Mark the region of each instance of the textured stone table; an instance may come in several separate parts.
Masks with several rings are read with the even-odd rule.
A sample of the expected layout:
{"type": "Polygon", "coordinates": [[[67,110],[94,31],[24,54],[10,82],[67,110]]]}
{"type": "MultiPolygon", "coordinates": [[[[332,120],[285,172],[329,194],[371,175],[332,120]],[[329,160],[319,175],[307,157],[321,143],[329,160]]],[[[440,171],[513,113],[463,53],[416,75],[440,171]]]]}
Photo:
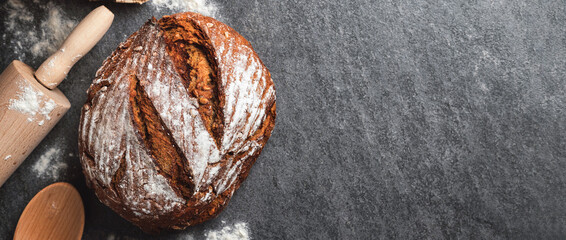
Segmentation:
{"type": "MultiPolygon", "coordinates": [[[[512,239],[519,238],[564,239],[566,234],[566,3],[562,1],[460,1],[393,1],[355,0],[233,1],[216,1],[219,18],[234,28],[249,40],[270,70],[276,83],[278,112],[276,129],[249,177],[218,218],[185,231],[160,235],[164,239],[201,239],[209,231],[245,222],[253,239],[469,239],[512,239]]],[[[152,239],[101,204],[86,186],[77,157],[77,130],[80,108],[86,98],[85,91],[102,61],[130,34],[152,16],[167,14],[169,10],[158,11],[148,5],[109,5],[116,14],[116,20],[109,33],[72,71],[60,88],[71,100],[73,108],[0,190],[0,239],[10,239],[20,214],[29,200],[43,187],[55,181],[69,181],[80,190],[86,209],[85,239],[152,239]],[[69,166],[56,178],[42,177],[34,173],[33,166],[54,145],[63,153],[58,161],[69,166]]],[[[0,28],[0,68],[4,69],[16,57],[37,68],[42,59],[31,55],[15,55],[7,27],[0,28]]],[[[55,3],[75,19],[79,19],[98,4],[69,0],[55,3]]],[[[6,8],[1,8],[0,18],[7,19],[6,8]]],[[[42,10],[34,5],[33,12],[42,10]]]]}

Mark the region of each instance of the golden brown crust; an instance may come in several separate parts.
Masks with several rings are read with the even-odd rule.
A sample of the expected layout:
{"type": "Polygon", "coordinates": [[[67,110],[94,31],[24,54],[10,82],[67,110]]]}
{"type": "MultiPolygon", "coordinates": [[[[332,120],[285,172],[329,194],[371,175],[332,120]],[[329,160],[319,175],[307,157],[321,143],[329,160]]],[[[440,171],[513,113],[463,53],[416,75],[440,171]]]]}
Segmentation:
{"type": "Polygon", "coordinates": [[[276,118],[275,90],[269,73],[247,40],[229,27],[211,18],[194,13],[182,13],[151,20],[119,46],[103,64],[88,92],[88,99],[82,110],[79,134],[79,151],[88,186],[94,189],[99,199],[119,214],[145,231],[154,233],[166,229],[180,229],[203,222],[218,215],[226,205],[234,192],[247,177],[251,168],[271,134],[276,118]]]}

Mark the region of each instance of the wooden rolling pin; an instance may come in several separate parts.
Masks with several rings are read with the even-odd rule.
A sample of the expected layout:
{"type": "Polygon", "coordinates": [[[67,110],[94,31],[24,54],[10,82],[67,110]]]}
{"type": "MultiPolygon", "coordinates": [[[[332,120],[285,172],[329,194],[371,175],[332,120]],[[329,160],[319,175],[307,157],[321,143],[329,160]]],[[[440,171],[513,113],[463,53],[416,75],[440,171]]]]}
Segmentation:
{"type": "Polygon", "coordinates": [[[71,67],[99,41],[109,28],[113,20],[114,16],[105,6],[100,6],[87,15],[74,29],[56,53],[49,57],[38,69],[35,73],[32,68],[20,61],[14,60],[0,75],[0,187],[27,157],[70,108],[70,102],[57,87],[66,76],[71,67]]]}

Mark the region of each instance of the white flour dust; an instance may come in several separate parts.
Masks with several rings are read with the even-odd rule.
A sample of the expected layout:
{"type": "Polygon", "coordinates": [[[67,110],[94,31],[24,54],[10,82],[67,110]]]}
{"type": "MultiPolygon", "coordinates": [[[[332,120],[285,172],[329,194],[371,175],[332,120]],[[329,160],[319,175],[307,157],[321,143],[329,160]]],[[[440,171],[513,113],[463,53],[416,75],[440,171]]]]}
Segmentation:
{"type": "Polygon", "coordinates": [[[243,222],[238,222],[240,223],[236,223],[232,226],[224,226],[222,229],[218,230],[211,230],[206,233],[205,234],[206,239],[209,240],[249,240],[250,238],[248,230],[247,224],[243,222]]]}
{"type": "Polygon", "coordinates": [[[41,2],[38,0],[8,0],[1,6],[7,13],[2,19],[4,27],[7,31],[2,36],[2,40],[9,43],[9,51],[13,52],[19,59],[25,62],[27,56],[31,55],[34,58],[45,57],[55,52],[77,23],[68,17],[61,8],[52,2],[41,2]],[[34,11],[34,15],[29,9],[32,7],[39,7],[39,11],[34,11]]]}
{"type": "Polygon", "coordinates": [[[28,121],[33,122],[31,121],[39,120],[38,125],[43,125],[47,121],[51,119],[49,115],[55,108],[57,106],[55,102],[51,99],[45,101],[43,97],[44,94],[40,91],[35,90],[32,86],[20,86],[19,92],[16,96],[17,98],[8,100],[10,104],[8,107],[9,109],[17,111],[28,116],[28,121]]]}
{"type": "Polygon", "coordinates": [[[59,146],[55,145],[46,150],[33,166],[33,170],[36,175],[43,178],[44,177],[49,178],[55,180],[59,179],[61,172],[67,168],[67,164],[62,159],[64,150],[59,146]]]}
{"type": "Polygon", "coordinates": [[[137,239],[133,238],[126,236],[118,236],[112,233],[107,236],[107,240],[135,240],[137,239]]]}
{"type": "Polygon", "coordinates": [[[188,234],[186,235],[181,235],[181,236],[176,239],[178,240],[195,240],[195,239],[192,235],[188,234]]]}
{"type": "MultiPolygon", "coordinates": [[[[222,221],[223,225],[222,229],[217,229],[209,230],[204,233],[204,236],[196,237],[189,233],[183,233],[176,238],[179,240],[192,240],[196,239],[217,240],[251,240],[247,224],[243,222],[239,222],[234,224],[230,226],[226,226],[225,221],[222,221]]],[[[132,238],[125,236],[120,236],[112,233],[107,236],[106,240],[129,240],[132,238]]]]}
{"type": "Polygon", "coordinates": [[[41,31],[40,40],[33,45],[31,49],[32,54],[36,57],[43,56],[53,53],[58,49],[68,35],[72,30],[77,23],[77,22],[68,18],[61,9],[51,2],[47,2],[47,8],[49,9],[47,13],[47,17],[42,19],[40,29],[45,29],[41,31]]]}
{"type": "Polygon", "coordinates": [[[159,10],[165,8],[174,11],[178,12],[191,11],[200,13],[204,15],[212,17],[216,17],[217,9],[215,4],[208,0],[151,0],[147,2],[159,10]]]}
{"type": "Polygon", "coordinates": [[[31,23],[34,19],[34,18],[30,11],[26,7],[23,3],[18,0],[8,0],[4,6],[8,12],[6,22],[4,23],[7,30],[12,31],[14,30],[22,24],[31,23]]]}

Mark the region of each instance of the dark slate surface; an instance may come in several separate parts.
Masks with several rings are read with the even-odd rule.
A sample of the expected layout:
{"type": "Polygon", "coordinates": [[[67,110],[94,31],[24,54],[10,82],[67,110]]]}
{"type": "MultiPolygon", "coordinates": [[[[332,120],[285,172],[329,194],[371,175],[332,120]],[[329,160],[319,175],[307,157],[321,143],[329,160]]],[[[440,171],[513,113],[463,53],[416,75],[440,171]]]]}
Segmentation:
{"type": "MultiPolygon", "coordinates": [[[[238,222],[247,222],[254,239],[455,239],[513,239],[517,238],[562,239],[566,237],[566,6],[565,1],[486,1],[446,1],[304,0],[280,1],[218,0],[220,19],[234,28],[249,40],[270,70],[277,86],[277,125],[271,138],[247,180],[236,193],[226,209],[218,218],[180,233],[162,234],[163,239],[202,238],[205,232],[238,222]]],[[[59,142],[65,146],[65,153],[77,153],[77,131],[79,108],[86,98],[85,93],[96,70],[115,47],[152,15],[164,15],[149,6],[109,5],[117,18],[109,33],[73,70],[60,88],[67,94],[74,106],[51,133],[0,190],[0,238],[11,238],[20,214],[29,200],[43,187],[55,181],[36,177],[31,168],[45,150],[59,142]]],[[[63,161],[70,165],[60,180],[69,181],[79,189],[86,206],[85,239],[152,239],[99,203],[92,191],[86,188],[77,157],[65,156],[63,161]]],[[[98,4],[70,0],[56,3],[78,20],[98,4]]],[[[0,68],[5,68],[16,56],[10,50],[10,42],[0,42],[0,68]]],[[[42,59],[19,56],[25,62],[37,68],[42,59]]]]}

